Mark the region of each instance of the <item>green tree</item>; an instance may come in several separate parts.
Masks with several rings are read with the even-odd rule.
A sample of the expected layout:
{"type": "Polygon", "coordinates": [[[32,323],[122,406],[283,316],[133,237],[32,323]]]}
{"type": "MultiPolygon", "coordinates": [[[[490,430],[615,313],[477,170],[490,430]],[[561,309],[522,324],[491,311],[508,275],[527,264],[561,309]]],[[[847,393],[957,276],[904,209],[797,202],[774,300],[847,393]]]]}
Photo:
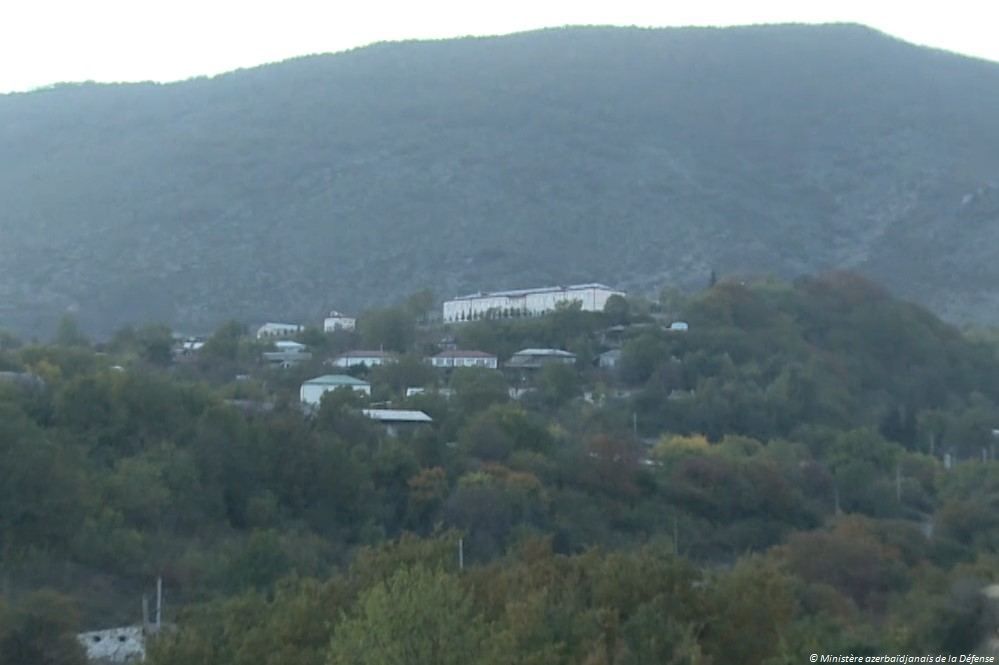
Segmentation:
{"type": "Polygon", "coordinates": [[[624,297],[616,294],[609,297],[604,306],[603,311],[607,318],[607,322],[612,325],[620,325],[628,323],[630,316],[630,308],[628,300],[624,297]]]}
{"type": "Polygon", "coordinates": [[[223,360],[234,361],[238,358],[240,340],[248,335],[246,325],[235,321],[229,321],[218,328],[206,341],[201,350],[201,356],[208,358],[213,358],[223,360]]]}
{"type": "Polygon", "coordinates": [[[542,368],[536,379],[540,397],[548,406],[557,407],[562,405],[581,394],[581,383],[580,378],[575,368],[558,362],[557,364],[549,364],[542,368]]]}
{"type": "Polygon", "coordinates": [[[72,600],[55,592],[44,590],[31,593],[20,602],[18,606],[6,611],[0,605],[0,663],[7,665],[86,665],[87,661],[82,645],[78,642],[75,635],[79,621],[77,611],[72,600]]]}
{"type": "Polygon", "coordinates": [[[336,624],[329,652],[329,665],[338,665],[463,665],[481,655],[487,642],[484,623],[475,611],[472,599],[453,575],[419,566],[399,570],[389,578],[362,593],[356,605],[356,611],[336,624]]]}
{"type": "Polygon", "coordinates": [[[379,309],[374,309],[363,312],[358,319],[357,326],[362,342],[368,348],[390,351],[403,352],[409,349],[415,339],[416,325],[416,318],[405,306],[399,306],[379,309]]]}
{"type": "Polygon", "coordinates": [[[54,341],[55,345],[66,347],[84,347],[89,346],[89,340],[81,330],[75,317],[70,314],[66,314],[61,318],[56,330],[54,341]]]}
{"type": "Polygon", "coordinates": [[[509,400],[508,387],[503,375],[497,371],[484,368],[456,368],[450,380],[450,387],[455,390],[455,399],[459,410],[466,414],[471,414],[489,407],[489,405],[503,403],[509,400]]]}

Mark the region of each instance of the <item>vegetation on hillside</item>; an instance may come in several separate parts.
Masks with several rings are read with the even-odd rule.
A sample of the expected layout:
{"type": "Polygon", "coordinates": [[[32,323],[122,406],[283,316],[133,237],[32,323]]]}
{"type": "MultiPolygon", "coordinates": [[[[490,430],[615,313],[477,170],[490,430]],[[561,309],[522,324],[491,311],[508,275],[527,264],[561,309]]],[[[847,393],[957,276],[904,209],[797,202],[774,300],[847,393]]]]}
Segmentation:
{"type": "Polygon", "coordinates": [[[138,597],[160,575],[167,590],[169,620],[178,626],[152,645],[151,663],[348,663],[449,663],[470,658],[483,663],[797,663],[807,653],[970,653],[979,648],[994,619],[981,589],[999,581],[998,348],[990,335],[969,336],[853,275],[836,273],[794,281],[725,281],[687,299],[667,290],[657,302],[632,299],[595,314],[568,307],[541,318],[467,323],[447,329],[418,323],[426,294],[361,316],[358,333],[302,333],[314,352],[313,363],[282,371],[260,364],[261,344],[236,323],[222,325],[195,358],[171,359],[169,331],[156,327],[120,330],[110,343],[93,346],[66,319],[60,344],[41,346],[0,335],[0,371],[9,372],[0,383],[0,662],[79,663],[72,631],[137,622],[138,597]],[[322,359],[381,338],[399,340],[400,362],[360,372],[373,384],[371,401],[427,411],[434,424],[393,438],[358,411],[366,400],[353,393],[330,392],[313,415],[298,407],[298,384],[327,370],[322,359]],[[555,346],[576,352],[578,363],[533,372],[462,369],[444,374],[420,362],[449,333],[464,347],[508,354],[526,346],[555,346]],[[599,368],[595,356],[612,345],[623,351],[617,369],[599,368]],[[685,333],[665,329],[676,318],[690,323],[685,333]],[[427,393],[405,398],[413,385],[427,393]]]}
{"type": "Polygon", "coordinates": [[[563,28],[497,38],[385,44],[169,85],[74,85],[0,98],[0,315],[26,334],[46,337],[63,311],[76,310],[84,330],[102,336],[129,322],[164,321],[187,333],[211,330],[226,319],[317,321],[330,308],[355,311],[421,285],[447,297],[466,292],[600,280],[639,294],[666,282],[700,289],[715,269],[722,275],[772,273],[788,278],[837,266],[858,270],[953,320],[995,321],[999,272],[992,248],[999,246],[999,65],[911,46],[859,26],[798,26],[715,29],[563,28]]]}

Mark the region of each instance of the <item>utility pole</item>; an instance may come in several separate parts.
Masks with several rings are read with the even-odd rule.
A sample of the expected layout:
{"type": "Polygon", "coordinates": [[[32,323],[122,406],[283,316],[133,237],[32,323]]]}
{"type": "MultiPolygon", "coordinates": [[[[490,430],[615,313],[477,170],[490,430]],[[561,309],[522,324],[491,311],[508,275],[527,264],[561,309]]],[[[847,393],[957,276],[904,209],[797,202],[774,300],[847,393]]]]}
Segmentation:
{"type": "Polygon", "coordinates": [[[674,555],[678,556],[679,552],[678,541],[678,520],[675,514],[673,520],[673,543],[674,555]]]}
{"type": "Polygon", "coordinates": [[[898,502],[901,503],[902,499],[902,483],[900,465],[901,464],[897,464],[896,467],[895,481],[896,487],[896,497],[898,502]]]}
{"type": "Polygon", "coordinates": [[[157,588],[156,611],[156,630],[158,633],[162,625],[162,578],[161,576],[157,578],[157,588]]]}
{"type": "Polygon", "coordinates": [[[458,555],[459,571],[463,570],[464,565],[463,548],[463,538],[459,538],[458,543],[458,555]]]}

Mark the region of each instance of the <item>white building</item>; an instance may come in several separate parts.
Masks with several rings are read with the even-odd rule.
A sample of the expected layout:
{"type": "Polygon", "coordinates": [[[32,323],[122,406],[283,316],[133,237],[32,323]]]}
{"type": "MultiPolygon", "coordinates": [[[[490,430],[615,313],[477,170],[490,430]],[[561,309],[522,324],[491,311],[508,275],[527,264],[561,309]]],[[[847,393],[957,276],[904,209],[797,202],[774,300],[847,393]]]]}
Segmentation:
{"type": "Polygon", "coordinates": [[[349,388],[354,391],[370,396],[371,388],[369,383],[351,376],[343,375],[325,375],[308,380],[301,385],[300,392],[300,399],[302,403],[318,406],[324,393],[340,388],[349,388]]]}
{"type": "Polygon", "coordinates": [[[356,323],[356,319],[345,315],[338,311],[332,310],[324,320],[324,331],[328,333],[338,330],[342,330],[351,331],[355,329],[356,323]]]}
{"type": "Polygon", "coordinates": [[[495,355],[480,351],[454,350],[446,350],[428,359],[433,367],[447,369],[459,367],[481,367],[495,369],[498,367],[498,361],[495,355]]]}
{"type": "Polygon", "coordinates": [[[593,283],[563,287],[559,286],[531,289],[471,294],[443,302],[443,319],[446,324],[486,318],[508,318],[522,316],[536,316],[555,310],[560,304],[578,301],[584,311],[602,311],[608,298],[613,295],[626,296],[623,292],[612,289],[605,285],[593,283]]]}
{"type": "Polygon", "coordinates": [[[363,409],[362,413],[369,418],[382,424],[385,428],[388,435],[397,436],[403,431],[410,430],[420,426],[427,425],[433,422],[432,418],[423,411],[413,410],[379,409],[363,409]]]}
{"type": "Polygon", "coordinates": [[[142,662],[145,657],[145,636],[142,626],[130,626],[82,633],[77,635],[78,640],[85,650],[88,661],[96,663],[104,663],[116,665],[142,662]]]}
{"type": "Polygon", "coordinates": [[[538,369],[549,364],[558,364],[573,365],[576,361],[576,355],[566,350],[546,348],[527,348],[517,352],[507,361],[505,367],[513,369],[538,369]]]}
{"type": "Polygon", "coordinates": [[[598,355],[598,366],[603,369],[613,369],[618,367],[620,363],[622,355],[622,349],[611,349],[598,355]]]}
{"type": "Polygon", "coordinates": [[[304,326],[296,324],[280,323],[269,322],[264,324],[257,330],[256,337],[262,339],[293,336],[305,330],[304,326]]]}
{"type": "Polygon", "coordinates": [[[369,350],[356,350],[349,351],[336,357],[331,361],[327,361],[333,366],[343,368],[348,368],[363,365],[367,367],[371,367],[384,364],[395,361],[395,356],[389,352],[369,350]]]}

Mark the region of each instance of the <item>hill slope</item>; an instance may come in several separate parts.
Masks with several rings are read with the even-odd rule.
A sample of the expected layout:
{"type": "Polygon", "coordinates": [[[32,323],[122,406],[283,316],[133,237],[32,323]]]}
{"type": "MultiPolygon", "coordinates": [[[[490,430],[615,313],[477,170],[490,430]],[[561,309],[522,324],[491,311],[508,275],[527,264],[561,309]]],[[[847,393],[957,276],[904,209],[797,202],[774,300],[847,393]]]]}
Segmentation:
{"type": "Polygon", "coordinates": [[[350,310],[429,286],[442,297],[469,290],[599,280],[636,290],[666,283],[702,285],[710,273],[772,272],[787,276],[835,267],[858,269],[951,318],[999,321],[999,114],[999,65],[908,45],[857,25],[656,30],[575,27],[496,38],[382,45],[168,85],[73,85],[0,99],[0,325],[29,332],[50,324],[67,307],[78,307],[84,326],[102,333],[128,321],[158,319],[189,329],[206,328],[226,318],[316,318],[328,307],[350,310]]]}

